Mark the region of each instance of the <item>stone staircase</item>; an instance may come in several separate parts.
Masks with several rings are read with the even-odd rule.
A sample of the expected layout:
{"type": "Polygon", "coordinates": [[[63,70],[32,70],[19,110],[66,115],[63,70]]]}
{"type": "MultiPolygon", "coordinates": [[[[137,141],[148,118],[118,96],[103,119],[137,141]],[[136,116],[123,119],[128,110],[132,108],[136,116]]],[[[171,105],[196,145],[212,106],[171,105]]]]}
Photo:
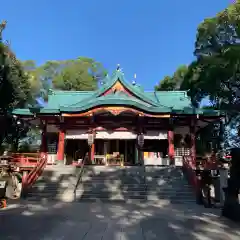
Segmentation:
{"type": "Polygon", "coordinates": [[[71,166],[48,166],[44,171],[43,175],[36,182],[28,196],[29,200],[35,200],[44,199],[49,200],[74,201],[94,201],[98,200],[105,201],[130,201],[134,200],[147,201],[167,200],[174,203],[182,203],[195,202],[194,194],[191,188],[187,183],[182,174],[181,168],[169,166],[163,167],[146,167],[134,166],[130,167],[92,166],[85,166],[81,181],[74,195],[74,189],[77,179],[79,169],[71,166]]]}
{"type": "Polygon", "coordinates": [[[27,199],[31,201],[45,200],[50,201],[48,200],[53,200],[71,202],[73,199],[73,190],[75,186],[77,180],[76,176],[79,171],[79,169],[73,166],[57,165],[51,166],[46,166],[42,174],[37,181],[32,187],[30,191],[27,196],[27,199]]]}
{"type": "Polygon", "coordinates": [[[192,188],[188,183],[183,175],[181,167],[169,166],[165,166],[161,167],[146,167],[145,172],[145,180],[147,187],[147,200],[155,201],[163,199],[168,200],[173,203],[185,203],[196,202],[194,192],[192,188]]]}
{"type": "Polygon", "coordinates": [[[136,199],[140,200],[144,200],[146,197],[144,193],[146,192],[146,186],[144,178],[144,169],[140,167],[124,167],[113,166],[115,167],[107,166],[99,166],[97,167],[86,167],[83,174],[82,181],[78,188],[76,192],[76,199],[81,201],[82,200],[93,200],[100,199],[103,201],[108,201],[113,200],[118,201],[136,199]]]}

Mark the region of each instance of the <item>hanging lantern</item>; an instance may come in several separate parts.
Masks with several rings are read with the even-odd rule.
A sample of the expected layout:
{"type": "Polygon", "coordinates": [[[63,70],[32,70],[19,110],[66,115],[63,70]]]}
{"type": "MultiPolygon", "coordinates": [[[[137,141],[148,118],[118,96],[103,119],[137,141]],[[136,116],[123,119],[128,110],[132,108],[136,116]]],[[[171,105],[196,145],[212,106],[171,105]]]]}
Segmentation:
{"type": "Polygon", "coordinates": [[[139,134],[137,139],[138,141],[138,145],[141,147],[143,147],[144,143],[144,136],[142,132],[141,134],[139,134]]]}
{"type": "Polygon", "coordinates": [[[89,133],[88,136],[88,145],[91,146],[94,142],[94,133],[89,133]]]}

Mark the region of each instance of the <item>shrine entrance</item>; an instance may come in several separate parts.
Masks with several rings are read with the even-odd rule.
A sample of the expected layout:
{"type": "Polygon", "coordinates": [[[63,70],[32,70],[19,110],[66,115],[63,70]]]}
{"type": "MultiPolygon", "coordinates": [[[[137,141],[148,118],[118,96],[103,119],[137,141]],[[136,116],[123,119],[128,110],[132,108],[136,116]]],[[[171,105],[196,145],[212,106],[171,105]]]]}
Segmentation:
{"type": "MultiPolygon", "coordinates": [[[[111,165],[111,159],[118,155],[124,163],[124,165],[133,165],[137,162],[136,158],[137,156],[137,152],[136,141],[132,139],[96,139],[94,143],[94,154],[93,159],[95,161],[89,162],[89,161],[85,164],[103,165],[107,165],[106,158],[109,158],[108,164],[111,165]]],[[[65,162],[68,166],[74,162],[80,162],[84,158],[85,154],[89,151],[89,147],[86,139],[66,139],[65,156],[65,162]]],[[[120,165],[120,160],[119,163],[120,165]]]]}
{"type": "MultiPolygon", "coordinates": [[[[104,165],[121,165],[121,163],[127,166],[136,165],[140,164],[140,159],[144,162],[153,165],[165,165],[168,161],[168,139],[156,140],[145,140],[144,144],[139,150],[137,143],[135,139],[96,139],[94,142],[94,150],[93,161],[89,161],[85,164],[104,165]],[[119,158],[119,160],[115,161],[116,158],[119,158]]],[[[65,163],[68,165],[74,162],[81,162],[84,157],[89,150],[89,147],[86,139],[66,139],[65,156],[65,163]]]]}
{"type": "MultiPolygon", "coordinates": [[[[110,159],[111,157],[112,156],[117,155],[121,156],[122,160],[124,163],[124,165],[134,165],[136,162],[136,150],[137,152],[136,145],[136,140],[132,139],[96,139],[95,142],[95,156],[103,155],[105,156],[109,156],[110,159]]],[[[109,164],[111,164],[111,161],[109,161],[109,164]]]]}

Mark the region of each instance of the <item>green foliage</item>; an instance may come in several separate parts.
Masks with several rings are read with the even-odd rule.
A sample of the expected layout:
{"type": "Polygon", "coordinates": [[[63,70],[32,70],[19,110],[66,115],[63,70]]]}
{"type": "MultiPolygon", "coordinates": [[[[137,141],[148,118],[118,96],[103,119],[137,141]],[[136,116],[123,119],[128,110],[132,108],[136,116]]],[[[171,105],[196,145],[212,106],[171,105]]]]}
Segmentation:
{"type": "Polygon", "coordinates": [[[181,65],[175,72],[173,75],[174,76],[165,76],[163,80],[162,79],[156,87],[155,85],[155,90],[158,91],[164,91],[179,90],[186,74],[188,70],[188,67],[185,65],[181,65]]]}
{"type": "Polygon", "coordinates": [[[239,43],[240,37],[239,33],[240,23],[240,1],[236,1],[236,2],[223,11],[216,15],[215,17],[204,20],[205,21],[198,26],[195,48],[195,53],[197,60],[192,64],[191,71],[185,80],[185,84],[188,83],[193,91],[192,91],[191,95],[197,95],[197,101],[206,96],[209,96],[217,106],[225,110],[238,110],[239,107],[238,90],[240,86],[240,47],[239,43]]]}
{"type": "Polygon", "coordinates": [[[9,136],[16,136],[16,129],[12,123],[13,119],[9,114],[13,108],[24,107],[28,102],[32,100],[31,95],[31,91],[29,82],[28,77],[25,73],[21,64],[17,59],[15,55],[7,44],[3,42],[2,36],[2,32],[6,25],[6,22],[3,22],[0,26],[0,101],[0,122],[1,126],[0,131],[0,146],[4,139],[8,139],[9,136]]]}
{"type": "Polygon", "coordinates": [[[206,19],[198,26],[194,52],[196,59],[188,67],[180,66],[172,77],[166,77],[154,88],[157,90],[172,90],[176,89],[187,90],[194,106],[197,107],[202,99],[206,97],[209,97],[215,107],[234,112],[239,112],[240,108],[239,100],[240,94],[240,16],[240,0],[238,0],[223,11],[217,14],[215,17],[206,19]]]}
{"type": "Polygon", "coordinates": [[[34,99],[40,95],[41,90],[43,87],[39,77],[39,72],[37,68],[36,63],[32,60],[28,60],[26,61],[22,61],[21,63],[25,72],[26,76],[27,74],[29,85],[30,83],[31,94],[33,99],[34,99]]]}
{"type": "MultiPolygon", "coordinates": [[[[206,19],[198,26],[197,30],[194,54],[196,58],[188,67],[182,76],[183,77],[165,77],[156,88],[158,90],[171,90],[176,89],[187,90],[192,102],[193,106],[198,107],[203,98],[208,97],[212,102],[212,107],[215,109],[219,109],[223,110],[228,114],[225,122],[225,126],[239,115],[240,107],[240,23],[240,0],[237,0],[226,9],[219,13],[214,17],[206,19]]],[[[206,131],[202,132],[200,138],[202,142],[210,142],[214,133],[218,132],[216,139],[216,146],[220,147],[222,138],[220,130],[216,130],[216,126],[209,125],[206,131]]]]}
{"type": "Polygon", "coordinates": [[[94,59],[83,57],[77,58],[79,59],[65,61],[60,64],[57,73],[53,78],[53,86],[55,89],[68,90],[79,90],[77,91],[86,90],[93,90],[97,89],[98,85],[98,81],[103,79],[106,75],[106,71],[100,63],[93,60],[94,59]]]}
{"type": "Polygon", "coordinates": [[[11,143],[13,148],[17,151],[19,139],[27,135],[28,130],[27,126],[18,125],[15,118],[14,120],[9,114],[13,108],[23,108],[28,104],[34,105],[36,98],[41,96],[45,98],[48,94],[48,90],[53,86],[54,89],[67,90],[95,90],[98,86],[98,81],[101,81],[105,77],[107,73],[102,64],[90,58],[84,57],[80,57],[76,60],[56,61],[49,61],[38,67],[35,62],[31,60],[21,62],[16,59],[15,55],[7,44],[3,42],[2,33],[6,26],[6,22],[3,22],[0,26],[0,99],[1,97],[0,106],[0,122],[1,126],[0,135],[0,146],[4,139],[6,143],[11,143]]]}
{"type": "Polygon", "coordinates": [[[28,78],[24,72],[22,67],[20,63],[18,62],[8,46],[7,46],[0,42],[0,63],[1,67],[0,76],[1,85],[0,90],[0,99],[1,97],[0,106],[0,113],[5,114],[12,109],[18,107],[23,107],[26,103],[31,97],[30,87],[29,85],[28,78]]]}
{"type": "Polygon", "coordinates": [[[102,80],[106,75],[106,71],[103,67],[102,64],[90,58],[81,57],[75,60],[55,61],[48,61],[41,66],[37,66],[34,61],[30,60],[22,63],[24,68],[28,75],[31,87],[31,91],[34,97],[42,96],[44,98],[46,97],[50,88],[62,90],[95,90],[98,85],[98,81],[102,80]]]}
{"type": "MultiPolygon", "coordinates": [[[[6,114],[14,108],[19,107],[24,107],[27,101],[31,98],[31,94],[30,87],[27,75],[25,73],[21,64],[17,59],[14,54],[11,50],[9,46],[3,42],[1,34],[0,39],[0,81],[1,85],[0,86],[0,99],[1,97],[0,106],[0,111],[2,115],[6,114]]],[[[0,25],[0,30],[3,29],[2,25],[4,24],[4,29],[6,24],[5,22],[0,25]]],[[[2,35],[2,30],[0,32],[2,35]]]]}
{"type": "Polygon", "coordinates": [[[159,84],[155,86],[155,90],[158,91],[167,91],[174,90],[176,85],[176,82],[174,82],[173,78],[169,76],[165,76],[159,83],[159,84]]]}

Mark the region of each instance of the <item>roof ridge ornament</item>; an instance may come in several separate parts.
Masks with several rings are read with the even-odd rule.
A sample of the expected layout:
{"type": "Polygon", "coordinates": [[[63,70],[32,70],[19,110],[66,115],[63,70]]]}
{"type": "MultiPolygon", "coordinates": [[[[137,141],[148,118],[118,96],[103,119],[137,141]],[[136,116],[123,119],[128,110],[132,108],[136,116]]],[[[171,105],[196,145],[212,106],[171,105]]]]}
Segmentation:
{"type": "Polygon", "coordinates": [[[136,81],[137,75],[135,72],[134,76],[134,80],[132,81],[132,85],[136,85],[136,81]]]}
{"type": "Polygon", "coordinates": [[[116,68],[117,71],[123,73],[121,74],[125,74],[123,72],[123,70],[124,69],[120,68],[120,64],[117,64],[117,70],[116,68]]]}
{"type": "Polygon", "coordinates": [[[120,64],[117,64],[117,71],[120,71],[120,64]]]}

